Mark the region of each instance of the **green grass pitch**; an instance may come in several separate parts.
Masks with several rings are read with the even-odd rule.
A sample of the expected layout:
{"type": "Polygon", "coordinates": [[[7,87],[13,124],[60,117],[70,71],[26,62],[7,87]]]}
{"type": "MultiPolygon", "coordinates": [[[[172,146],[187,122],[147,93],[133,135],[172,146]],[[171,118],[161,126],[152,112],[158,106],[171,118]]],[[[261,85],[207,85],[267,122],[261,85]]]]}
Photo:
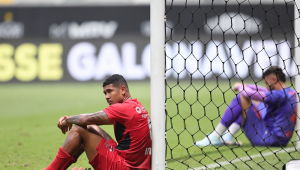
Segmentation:
{"type": "MultiPolygon", "coordinates": [[[[102,90],[102,82],[94,83],[54,83],[2,84],[0,86],[0,159],[0,169],[15,170],[23,169],[38,170],[45,168],[54,158],[59,148],[62,144],[66,136],[61,133],[57,126],[57,122],[60,117],[64,115],[74,115],[82,113],[92,113],[103,109],[108,106],[105,100],[102,90]]],[[[222,91],[226,91],[229,86],[225,83],[218,84],[220,88],[215,88],[217,84],[210,82],[204,85],[208,88],[202,88],[198,93],[186,83],[180,84],[181,88],[174,82],[168,82],[169,86],[167,89],[167,109],[168,113],[167,122],[167,139],[168,143],[167,156],[167,166],[172,169],[182,169],[195,168],[227,160],[232,160],[236,158],[242,158],[248,155],[254,155],[261,154],[280,148],[275,148],[259,147],[253,148],[242,133],[237,134],[237,138],[245,144],[241,147],[231,147],[223,146],[218,148],[210,147],[200,148],[193,145],[193,141],[202,139],[206,133],[210,132],[213,128],[212,124],[216,125],[220,119],[218,115],[223,113],[226,106],[224,103],[224,97],[228,103],[235,93],[229,90],[223,95],[222,91]],[[172,94],[170,93],[170,87],[172,87],[172,94]],[[184,93],[181,89],[186,89],[184,93]],[[173,99],[168,99],[171,95],[173,99]],[[212,91],[211,96],[209,91],[212,91]]],[[[280,169],[282,165],[278,158],[283,162],[290,160],[291,156],[300,159],[299,152],[293,152],[291,153],[281,153],[268,155],[264,157],[260,157],[256,156],[252,161],[247,160],[234,162],[232,163],[240,169],[256,169],[261,168],[254,162],[257,162],[266,169],[271,169],[270,163],[280,169]]],[[[129,82],[129,87],[133,98],[138,98],[150,113],[150,86],[149,82],[129,82]]],[[[79,159],[77,163],[72,166],[91,168],[84,153],[79,159]]],[[[102,126],[106,131],[113,136],[113,130],[112,126],[102,126]]],[[[198,84],[193,82],[196,89],[200,89],[204,83],[198,80],[198,84]]],[[[223,165],[221,169],[233,169],[233,165],[223,165]]],[[[291,142],[287,148],[294,147],[291,142]]],[[[294,137],[292,141],[295,141],[295,134],[294,137]]]]}

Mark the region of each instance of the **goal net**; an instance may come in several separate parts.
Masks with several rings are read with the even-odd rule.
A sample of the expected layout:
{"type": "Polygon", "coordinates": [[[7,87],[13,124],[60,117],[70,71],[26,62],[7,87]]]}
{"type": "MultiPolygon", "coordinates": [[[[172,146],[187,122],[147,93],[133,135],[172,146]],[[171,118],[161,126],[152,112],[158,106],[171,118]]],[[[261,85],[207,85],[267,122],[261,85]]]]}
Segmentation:
{"type": "Polygon", "coordinates": [[[292,138],[286,147],[252,146],[249,140],[245,135],[243,128],[234,135],[234,141],[240,141],[243,145],[204,146],[200,147],[193,144],[206,137],[208,133],[214,131],[231,100],[238,94],[231,89],[235,82],[265,86],[262,77],[264,71],[273,66],[281,67],[286,76],[286,82],[287,86],[297,90],[295,80],[299,73],[296,57],[300,57],[296,52],[299,47],[299,38],[300,34],[296,32],[295,25],[299,18],[299,3],[289,0],[270,0],[266,1],[258,0],[209,0],[201,1],[165,0],[165,62],[166,122],[166,169],[281,169],[284,164],[292,159],[300,159],[300,154],[296,146],[299,141],[298,128],[296,125],[292,138]]]}

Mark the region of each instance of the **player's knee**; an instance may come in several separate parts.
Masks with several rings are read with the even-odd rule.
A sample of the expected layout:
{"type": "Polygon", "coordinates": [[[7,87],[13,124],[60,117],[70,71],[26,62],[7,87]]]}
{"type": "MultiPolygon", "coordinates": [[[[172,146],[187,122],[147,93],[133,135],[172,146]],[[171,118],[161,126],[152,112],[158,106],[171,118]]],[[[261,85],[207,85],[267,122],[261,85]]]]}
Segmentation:
{"type": "Polygon", "coordinates": [[[245,97],[240,93],[239,93],[236,98],[237,98],[237,99],[239,102],[240,103],[244,101],[245,100],[249,100],[245,97]]]}
{"type": "Polygon", "coordinates": [[[103,131],[99,126],[95,125],[79,126],[81,125],[74,125],[71,130],[70,132],[71,132],[75,133],[73,132],[80,134],[85,135],[88,130],[91,133],[96,134],[98,135],[102,133],[100,131],[102,130],[103,131]]]}
{"type": "Polygon", "coordinates": [[[239,95],[238,93],[234,99],[235,100],[237,100],[237,103],[241,104],[241,96],[242,96],[240,92],[239,95]]]}
{"type": "Polygon", "coordinates": [[[88,125],[87,128],[88,130],[92,130],[93,129],[99,131],[101,128],[99,126],[95,125],[88,125]]]}
{"type": "Polygon", "coordinates": [[[71,128],[70,132],[79,132],[87,128],[88,127],[84,126],[75,125],[71,128]]]}
{"type": "Polygon", "coordinates": [[[250,99],[246,97],[241,94],[238,94],[238,98],[241,104],[246,104],[247,105],[251,104],[251,100],[250,99]]]}
{"type": "Polygon", "coordinates": [[[88,125],[87,128],[88,131],[92,132],[96,132],[100,133],[101,129],[99,126],[95,125],[88,125]]]}

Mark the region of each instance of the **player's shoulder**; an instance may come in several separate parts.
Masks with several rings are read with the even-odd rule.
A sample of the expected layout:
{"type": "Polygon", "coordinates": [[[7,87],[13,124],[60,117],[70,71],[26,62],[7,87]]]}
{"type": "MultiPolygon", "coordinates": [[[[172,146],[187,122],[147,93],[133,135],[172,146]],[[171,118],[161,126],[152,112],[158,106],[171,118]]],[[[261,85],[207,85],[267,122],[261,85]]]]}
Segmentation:
{"type": "Polygon", "coordinates": [[[122,103],[125,105],[140,105],[141,104],[136,98],[134,99],[129,99],[122,103]]]}
{"type": "Polygon", "coordinates": [[[110,110],[120,110],[121,108],[121,110],[125,107],[126,107],[125,103],[124,102],[122,103],[116,103],[109,106],[104,110],[108,110],[106,109],[110,110]]]}
{"type": "Polygon", "coordinates": [[[286,93],[291,96],[292,96],[296,95],[296,91],[293,89],[289,87],[287,89],[286,87],[285,93],[286,93]]]}
{"type": "Polygon", "coordinates": [[[291,88],[292,87],[288,87],[284,89],[287,91],[294,92],[296,92],[295,89],[291,88]]]}
{"type": "Polygon", "coordinates": [[[285,97],[294,96],[296,93],[297,92],[293,89],[289,87],[285,87],[287,88],[284,88],[280,90],[272,90],[272,93],[275,94],[279,95],[280,96],[285,97]]]}
{"type": "Polygon", "coordinates": [[[119,107],[118,106],[135,105],[133,104],[138,103],[140,103],[136,100],[138,99],[129,99],[121,103],[116,103],[112,105],[109,105],[114,107],[115,106],[119,107]]]}
{"type": "Polygon", "coordinates": [[[129,99],[121,103],[117,103],[110,106],[108,107],[119,108],[123,108],[121,109],[130,108],[136,108],[134,107],[139,106],[141,105],[139,101],[136,99],[129,99]]]}
{"type": "Polygon", "coordinates": [[[297,92],[293,89],[289,87],[285,87],[287,88],[284,88],[280,90],[276,90],[277,93],[283,93],[288,94],[292,94],[292,95],[296,93],[297,92]]]}

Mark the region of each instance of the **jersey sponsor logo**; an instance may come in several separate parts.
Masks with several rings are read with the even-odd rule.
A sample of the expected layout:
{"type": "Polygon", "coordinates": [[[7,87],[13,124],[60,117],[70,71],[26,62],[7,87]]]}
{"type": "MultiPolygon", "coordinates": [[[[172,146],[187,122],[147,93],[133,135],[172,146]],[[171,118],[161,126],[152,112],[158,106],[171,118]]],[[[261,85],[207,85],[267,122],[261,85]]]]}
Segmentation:
{"type": "Polygon", "coordinates": [[[151,155],[151,147],[147,148],[145,150],[145,155],[151,155]]]}
{"type": "Polygon", "coordinates": [[[141,108],[137,107],[136,106],[136,111],[137,113],[141,113],[142,112],[141,108]]]}

